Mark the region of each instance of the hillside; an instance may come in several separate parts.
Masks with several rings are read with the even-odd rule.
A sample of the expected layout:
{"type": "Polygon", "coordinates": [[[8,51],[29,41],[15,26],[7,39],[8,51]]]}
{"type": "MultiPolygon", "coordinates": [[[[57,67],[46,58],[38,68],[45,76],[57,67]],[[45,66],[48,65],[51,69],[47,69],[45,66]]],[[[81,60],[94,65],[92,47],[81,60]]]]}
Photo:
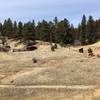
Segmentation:
{"type": "MultiPolygon", "coordinates": [[[[96,56],[92,57],[88,57],[87,49],[90,47],[93,48],[95,54],[97,53],[96,52],[99,47],[100,42],[97,43],[92,45],[84,46],[85,53],[81,54],[77,50],[82,47],[80,46],[78,47],[62,48],[58,45],[58,49],[54,52],[51,51],[51,46],[48,44],[38,44],[38,49],[34,51],[17,52],[1,53],[0,54],[0,96],[1,100],[7,100],[7,98],[10,100],[56,100],[54,99],[61,100],[81,100],[85,98],[85,100],[91,100],[93,94],[93,100],[95,100],[100,99],[100,94],[99,96],[100,90],[99,91],[100,79],[100,59],[96,56]],[[38,63],[33,63],[32,58],[36,59],[38,63]],[[65,86],[69,86],[71,88],[69,88],[65,86]],[[61,86],[61,88],[58,87],[61,86]],[[76,88],[74,87],[77,86],[76,88]]],[[[99,49],[98,52],[99,54],[99,49]]]]}

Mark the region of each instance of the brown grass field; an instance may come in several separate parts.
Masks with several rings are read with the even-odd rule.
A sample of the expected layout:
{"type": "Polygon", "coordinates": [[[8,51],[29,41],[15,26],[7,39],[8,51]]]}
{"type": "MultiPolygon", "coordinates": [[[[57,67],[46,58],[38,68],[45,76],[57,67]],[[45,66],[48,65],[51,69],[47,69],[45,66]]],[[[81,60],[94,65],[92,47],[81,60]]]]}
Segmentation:
{"type": "Polygon", "coordinates": [[[82,47],[78,47],[62,48],[59,46],[57,50],[55,52],[51,52],[50,45],[38,45],[38,49],[34,51],[18,52],[0,53],[0,100],[100,100],[100,58],[96,56],[98,55],[96,54],[100,54],[100,42],[97,43],[92,45],[85,46],[83,47],[85,51],[82,55],[78,51],[78,49],[82,47]],[[94,51],[95,56],[93,57],[88,57],[87,48],[91,47],[94,51]],[[37,63],[32,63],[32,58],[35,58],[37,61],[37,63]]]}

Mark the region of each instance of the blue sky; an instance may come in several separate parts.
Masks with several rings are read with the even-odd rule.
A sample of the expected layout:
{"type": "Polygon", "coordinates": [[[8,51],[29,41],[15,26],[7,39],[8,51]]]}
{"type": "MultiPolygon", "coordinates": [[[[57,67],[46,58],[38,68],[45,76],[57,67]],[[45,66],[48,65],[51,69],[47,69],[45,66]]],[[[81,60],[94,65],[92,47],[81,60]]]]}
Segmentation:
{"type": "Polygon", "coordinates": [[[5,19],[10,17],[11,19],[19,21],[20,20],[24,22],[26,22],[30,20],[34,19],[37,21],[35,22],[40,21],[43,19],[49,20],[53,20],[56,15],[60,21],[61,19],[66,18],[69,20],[69,21],[75,25],[77,25],[81,20],[82,15],[85,14],[86,14],[86,16],[92,15],[95,19],[100,18],[100,0],[0,0],[0,20],[1,22],[5,19]]]}

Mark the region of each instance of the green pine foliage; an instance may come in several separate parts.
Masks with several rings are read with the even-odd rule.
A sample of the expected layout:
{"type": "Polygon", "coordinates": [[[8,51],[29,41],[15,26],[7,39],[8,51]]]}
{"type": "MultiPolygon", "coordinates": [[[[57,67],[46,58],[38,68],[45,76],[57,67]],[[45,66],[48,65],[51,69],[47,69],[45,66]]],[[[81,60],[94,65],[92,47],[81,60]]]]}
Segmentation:
{"type": "Polygon", "coordinates": [[[96,37],[97,33],[96,35],[96,29],[94,21],[92,17],[93,16],[89,16],[89,18],[87,24],[87,39],[89,44],[96,42],[96,37]]]}
{"type": "Polygon", "coordinates": [[[33,41],[38,40],[50,42],[51,44],[53,43],[57,43],[65,45],[69,44],[74,45],[76,40],[77,40],[83,45],[90,44],[95,42],[99,40],[100,38],[100,19],[96,20],[94,20],[92,16],[89,16],[88,21],[85,15],[83,15],[81,23],[77,26],[79,27],[74,27],[74,25],[69,22],[66,18],[60,21],[56,16],[53,21],[49,21],[43,20],[42,21],[35,24],[35,20],[24,23],[20,21],[19,22],[13,21],[9,18],[5,20],[4,19],[4,23],[0,23],[0,36],[16,39],[23,40],[26,44],[29,41],[33,41]]]}
{"type": "Polygon", "coordinates": [[[83,46],[84,44],[85,46],[86,40],[87,31],[86,28],[87,30],[86,25],[86,17],[87,16],[83,15],[80,28],[80,40],[83,46]]]}

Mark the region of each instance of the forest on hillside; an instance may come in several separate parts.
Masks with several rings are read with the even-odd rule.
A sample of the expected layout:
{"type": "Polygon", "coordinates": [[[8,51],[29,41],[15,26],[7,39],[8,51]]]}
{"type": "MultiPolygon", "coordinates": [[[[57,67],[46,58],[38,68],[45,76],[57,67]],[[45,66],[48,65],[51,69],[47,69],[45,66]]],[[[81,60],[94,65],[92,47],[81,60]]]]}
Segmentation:
{"type": "Polygon", "coordinates": [[[40,22],[39,22],[36,24],[34,20],[26,23],[24,23],[20,21],[18,22],[14,21],[14,22],[9,18],[4,21],[4,23],[0,23],[0,36],[3,37],[8,37],[8,38],[21,40],[25,42],[30,41],[30,40],[33,41],[38,40],[57,43],[62,44],[71,44],[73,45],[77,39],[82,45],[90,44],[94,43],[100,39],[100,19],[96,20],[94,20],[92,16],[89,16],[87,19],[85,15],[83,15],[82,19],[77,27],[73,27],[75,26],[72,24],[65,18],[62,20],[60,22],[56,16],[53,21],[49,21],[43,20],[40,22]]]}

